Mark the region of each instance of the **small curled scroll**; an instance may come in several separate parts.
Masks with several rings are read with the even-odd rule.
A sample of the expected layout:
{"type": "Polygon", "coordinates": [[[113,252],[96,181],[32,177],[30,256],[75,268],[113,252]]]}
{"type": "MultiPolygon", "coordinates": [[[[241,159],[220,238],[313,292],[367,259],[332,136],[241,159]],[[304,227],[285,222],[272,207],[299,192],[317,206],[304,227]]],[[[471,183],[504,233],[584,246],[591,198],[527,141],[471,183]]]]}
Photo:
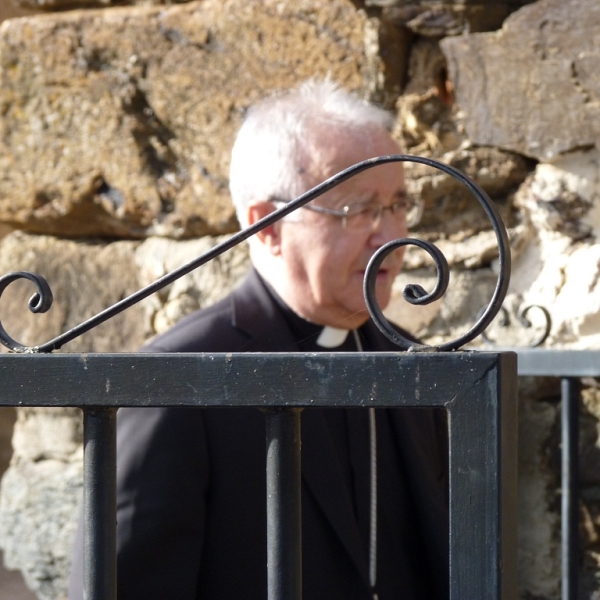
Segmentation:
{"type": "MultiPolygon", "coordinates": [[[[378,160],[409,162],[424,164],[446,173],[461,182],[477,199],[489,218],[498,243],[498,277],[496,287],[489,304],[482,312],[474,326],[458,339],[436,346],[435,350],[446,351],[455,350],[471,341],[485,330],[499,311],[507,292],[510,275],[511,258],[508,234],[496,207],[481,187],[457,169],[434,159],[407,155],[382,157],[378,160]]],[[[442,296],[447,286],[448,265],[440,251],[431,244],[415,239],[408,240],[403,239],[391,242],[381,248],[373,257],[365,274],[364,289],[365,301],[372,318],[378,328],[393,342],[405,350],[432,350],[430,346],[411,342],[399,334],[389,323],[378,306],[375,293],[376,272],[383,262],[383,257],[395,247],[408,244],[415,244],[428,251],[434,260],[438,271],[438,282],[433,292],[429,294],[420,286],[408,285],[403,292],[404,298],[412,304],[426,304],[442,296]],[[446,271],[441,267],[442,259],[446,271]],[[445,278],[445,285],[441,285],[445,278]]]]}
{"type": "MultiPolygon", "coordinates": [[[[8,286],[13,282],[20,279],[26,279],[34,283],[37,291],[30,298],[28,304],[29,310],[34,313],[44,313],[48,311],[52,305],[53,301],[53,295],[50,287],[46,280],[41,276],[30,272],[18,271],[0,277],[0,298],[8,286]]],[[[11,338],[0,322],[0,341],[3,345],[16,352],[24,352],[30,349],[11,338]]]]}
{"type": "Polygon", "coordinates": [[[378,305],[376,295],[376,280],[378,271],[386,257],[395,250],[403,246],[416,245],[427,251],[433,259],[437,269],[437,280],[434,290],[429,293],[421,286],[416,284],[408,284],[403,291],[403,296],[406,301],[414,305],[425,305],[441,298],[447,289],[449,281],[449,269],[448,264],[444,256],[436,246],[429,242],[422,240],[410,238],[404,238],[389,242],[383,246],[373,255],[367,267],[364,280],[364,295],[368,310],[375,323],[382,333],[395,344],[406,350],[411,348],[415,349],[421,346],[407,339],[389,324],[378,305]]]}
{"type": "MultiPolygon", "coordinates": [[[[549,311],[541,305],[534,304],[520,308],[516,316],[518,321],[524,329],[529,329],[533,327],[533,324],[527,316],[531,310],[535,310],[541,313],[544,321],[542,331],[525,346],[532,348],[541,346],[547,338],[550,333],[552,322],[549,311]]],[[[503,305],[499,311],[499,316],[497,323],[500,328],[511,328],[512,322],[508,311],[503,305]]],[[[481,337],[489,344],[497,346],[499,343],[491,339],[484,331],[481,337]]]]}

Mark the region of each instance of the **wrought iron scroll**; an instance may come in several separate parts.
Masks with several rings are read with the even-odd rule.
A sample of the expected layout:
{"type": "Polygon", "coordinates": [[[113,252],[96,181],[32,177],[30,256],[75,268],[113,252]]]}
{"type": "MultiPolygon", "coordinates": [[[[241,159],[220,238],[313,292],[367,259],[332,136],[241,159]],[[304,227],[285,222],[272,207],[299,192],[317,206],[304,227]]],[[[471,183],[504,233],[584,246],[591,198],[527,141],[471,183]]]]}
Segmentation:
{"type": "MultiPolygon", "coordinates": [[[[248,227],[233,235],[229,239],[193,260],[134,293],[66,332],[39,346],[26,346],[12,339],[0,322],[0,343],[16,353],[49,353],[85,333],[215,258],[345,181],[362,172],[380,165],[397,162],[413,162],[427,165],[446,173],[463,183],[479,201],[490,219],[497,238],[499,250],[499,273],[496,287],[490,303],[476,323],[468,332],[456,340],[439,345],[436,350],[455,350],[482,333],[499,311],[507,290],[510,273],[510,251],[507,233],[498,211],[484,191],[472,180],[457,169],[436,160],[408,155],[388,155],[362,161],[330,178],[248,227]]],[[[423,248],[434,258],[438,271],[438,282],[433,292],[428,294],[421,286],[410,285],[405,288],[404,297],[413,304],[426,304],[440,298],[447,289],[449,274],[447,262],[440,251],[430,242],[408,238],[393,241],[379,249],[372,258],[366,271],[364,285],[367,307],[377,326],[386,336],[403,349],[419,350],[429,348],[406,339],[390,326],[377,304],[375,289],[377,271],[386,256],[396,248],[406,245],[417,245],[423,248]]],[[[46,312],[52,306],[52,292],[47,282],[41,275],[25,272],[14,272],[0,278],[0,297],[10,283],[18,279],[28,279],[36,285],[37,290],[28,303],[31,312],[46,312]]]]}
{"type": "MultiPolygon", "coordinates": [[[[364,282],[364,291],[367,307],[376,325],[385,336],[404,350],[432,350],[431,346],[416,343],[407,339],[391,326],[383,314],[377,302],[375,291],[377,272],[386,256],[398,247],[408,245],[416,245],[426,250],[434,260],[437,270],[437,282],[433,292],[427,293],[421,286],[412,284],[406,286],[403,292],[404,299],[414,305],[428,304],[440,298],[446,291],[449,279],[449,269],[445,257],[432,243],[409,238],[392,241],[380,248],[372,257],[366,270],[364,282]]],[[[497,283],[491,299],[473,327],[457,339],[438,345],[434,350],[443,351],[456,350],[482,333],[491,323],[502,306],[509,285],[511,262],[510,247],[507,233],[498,210],[482,188],[461,172],[453,167],[432,159],[413,156],[403,156],[400,160],[424,164],[445,172],[461,182],[478,200],[490,220],[497,239],[499,255],[499,265],[497,283]]]]}
{"type": "MultiPolygon", "coordinates": [[[[517,320],[524,329],[530,329],[534,326],[528,316],[531,310],[535,309],[542,315],[544,322],[542,331],[525,346],[532,348],[541,346],[550,334],[552,324],[552,320],[549,311],[543,306],[534,304],[528,305],[519,309],[516,315],[517,320]]],[[[500,310],[497,323],[500,328],[509,328],[512,323],[509,312],[503,305],[500,310]]],[[[490,338],[485,330],[482,334],[483,339],[489,344],[495,346],[499,346],[498,342],[490,338]]]]}

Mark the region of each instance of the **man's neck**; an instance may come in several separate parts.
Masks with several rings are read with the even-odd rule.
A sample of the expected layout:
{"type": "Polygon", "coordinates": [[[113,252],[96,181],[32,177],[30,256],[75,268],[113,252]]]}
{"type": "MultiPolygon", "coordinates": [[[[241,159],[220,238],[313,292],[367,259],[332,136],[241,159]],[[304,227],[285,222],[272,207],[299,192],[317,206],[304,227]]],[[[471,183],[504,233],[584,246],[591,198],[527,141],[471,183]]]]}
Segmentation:
{"type": "Polygon", "coordinates": [[[366,309],[358,313],[350,313],[337,307],[318,306],[318,302],[310,299],[306,300],[305,296],[311,292],[306,290],[306,286],[302,286],[301,294],[297,292],[298,286],[289,285],[289,277],[279,269],[269,269],[258,267],[255,263],[254,267],[262,279],[270,288],[295,314],[312,323],[326,327],[345,330],[356,329],[363,325],[368,319],[368,313],[366,309]]]}

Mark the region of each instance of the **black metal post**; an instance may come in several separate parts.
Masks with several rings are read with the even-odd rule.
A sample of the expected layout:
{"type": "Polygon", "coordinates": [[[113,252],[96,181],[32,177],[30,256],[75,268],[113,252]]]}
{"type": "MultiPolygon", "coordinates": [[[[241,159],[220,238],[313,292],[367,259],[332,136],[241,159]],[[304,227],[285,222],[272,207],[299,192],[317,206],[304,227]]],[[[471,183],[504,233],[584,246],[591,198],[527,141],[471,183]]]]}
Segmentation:
{"type": "Polygon", "coordinates": [[[301,409],[295,408],[271,409],[266,411],[267,463],[267,554],[268,576],[268,600],[302,600],[301,493],[300,487],[301,473],[301,409]]]}
{"type": "Polygon", "coordinates": [[[575,378],[562,378],[561,383],[562,409],[562,551],[562,600],[576,600],[578,587],[578,559],[579,551],[578,528],[578,482],[579,410],[580,380],[575,378]]]}
{"type": "Polygon", "coordinates": [[[84,408],[84,600],[116,600],[116,418],[117,408],[84,408]]]}
{"type": "Polygon", "coordinates": [[[477,379],[470,383],[448,404],[450,433],[450,600],[518,600],[517,572],[517,502],[518,488],[517,473],[518,419],[516,381],[516,355],[498,354],[496,364],[477,379]],[[477,455],[472,451],[478,447],[477,455]]]}

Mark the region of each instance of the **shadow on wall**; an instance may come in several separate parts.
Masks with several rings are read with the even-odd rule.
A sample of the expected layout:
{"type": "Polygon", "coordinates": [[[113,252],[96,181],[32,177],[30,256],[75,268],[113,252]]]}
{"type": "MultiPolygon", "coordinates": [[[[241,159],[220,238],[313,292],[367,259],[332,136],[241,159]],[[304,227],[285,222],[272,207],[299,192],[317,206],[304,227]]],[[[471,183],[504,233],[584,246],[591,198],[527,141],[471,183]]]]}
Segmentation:
{"type": "Polygon", "coordinates": [[[11,442],[14,426],[16,419],[16,409],[13,407],[0,407],[0,477],[2,476],[8,467],[12,454],[12,446],[11,442]]]}
{"type": "MultiPolygon", "coordinates": [[[[0,600],[37,600],[37,596],[31,591],[27,587],[24,582],[20,571],[10,571],[1,566],[0,567],[0,600]]],[[[3,566],[3,559],[1,551],[0,554],[0,561],[3,566]]]]}
{"type": "Polygon", "coordinates": [[[13,5],[11,0],[3,0],[0,3],[0,23],[6,19],[11,18],[18,17],[27,16],[39,13],[39,10],[20,8],[13,5]]]}

